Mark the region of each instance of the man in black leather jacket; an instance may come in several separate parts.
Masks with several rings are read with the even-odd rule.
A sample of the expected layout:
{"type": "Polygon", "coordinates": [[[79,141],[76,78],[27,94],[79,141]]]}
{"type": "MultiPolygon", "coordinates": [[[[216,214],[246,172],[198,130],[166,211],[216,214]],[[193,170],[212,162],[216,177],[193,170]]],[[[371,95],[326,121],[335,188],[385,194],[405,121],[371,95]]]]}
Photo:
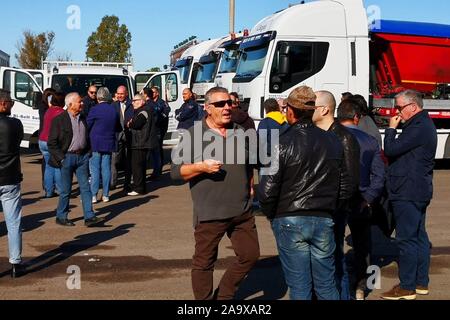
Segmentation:
{"type": "Polygon", "coordinates": [[[315,108],[316,96],[310,87],[299,87],[292,92],[286,101],[288,106],[287,117],[289,123],[292,127],[280,138],[278,149],[279,170],[275,174],[260,177],[259,196],[262,212],[271,220],[286,281],[290,289],[290,299],[308,300],[312,299],[312,288],[314,287],[317,298],[321,300],[338,300],[339,296],[335,281],[335,266],[334,253],[335,249],[333,213],[335,212],[339,194],[340,174],[343,156],[343,147],[335,135],[314,126],[312,119],[315,108]]]}
{"type": "Polygon", "coordinates": [[[335,256],[336,262],[336,282],[341,300],[350,300],[350,290],[349,279],[346,267],[344,249],[345,232],[348,219],[351,209],[351,199],[358,193],[360,169],[359,163],[360,155],[360,148],[357,140],[349,131],[334,118],[336,106],[336,101],[332,93],[325,91],[319,91],[315,93],[317,97],[316,104],[316,109],[313,118],[314,124],[325,131],[333,132],[341,142],[344,151],[340,185],[340,191],[338,207],[334,215],[335,228],[334,226],[336,246],[335,256]]]}
{"type": "Polygon", "coordinates": [[[22,214],[21,191],[21,185],[22,177],[20,158],[20,144],[24,135],[24,131],[23,126],[20,120],[10,117],[12,108],[14,104],[10,97],[10,92],[0,89],[0,200],[5,218],[5,221],[8,232],[9,260],[12,266],[11,276],[16,277],[18,269],[22,261],[22,241],[21,218],[22,214]]]}

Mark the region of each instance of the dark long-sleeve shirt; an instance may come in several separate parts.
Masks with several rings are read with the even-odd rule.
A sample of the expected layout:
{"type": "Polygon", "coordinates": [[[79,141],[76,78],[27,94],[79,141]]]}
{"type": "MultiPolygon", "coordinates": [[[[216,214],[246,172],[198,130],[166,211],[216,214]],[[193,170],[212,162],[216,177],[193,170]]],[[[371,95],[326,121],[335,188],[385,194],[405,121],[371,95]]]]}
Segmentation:
{"type": "Polygon", "coordinates": [[[359,189],[362,196],[368,203],[372,203],[381,196],[384,188],[385,180],[385,174],[386,172],[384,163],[381,156],[381,149],[376,139],[355,126],[348,126],[349,131],[356,137],[360,146],[360,185],[359,189]]]}

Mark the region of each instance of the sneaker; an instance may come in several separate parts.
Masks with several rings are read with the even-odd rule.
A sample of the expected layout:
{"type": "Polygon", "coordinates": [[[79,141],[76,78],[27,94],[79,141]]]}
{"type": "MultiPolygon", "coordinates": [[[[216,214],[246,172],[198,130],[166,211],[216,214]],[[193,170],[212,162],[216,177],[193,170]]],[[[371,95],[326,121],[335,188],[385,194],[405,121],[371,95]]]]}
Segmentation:
{"type": "Polygon", "coordinates": [[[103,195],[102,200],[104,203],[108,203],[110,200],[109,196],[104,196],[103,195]]]}
{"type": "Polygon", "coordinates": [[[358,285],[356,289],[355,296],[356,300],[360,301],[364,301],[365,299],[365,293],[367,288],[366,285],[366,280],[361,280],[358,285]]]}
{"type": "Polygon", "coordinates": [[[139,196],[140,194],[134,191],[127,193],[128,196],[139,196]]]}
{"type": "Polygon", "coordinates": [[[92,199],[92,204],[96,204],[98,201],[96,196],[93,196],[92,199]]]}
{"type": "Polygon", "coordinates": [[[418,286],[420,285],[416,286],[416,294],[421,295],[428,295],[429,293],[429,288],[424,286],[418,286]]]}
{"type": "Polygon", "coordinates": [[[400,287],[400,285],[398,285],[391,289],[390,291],[386,292],[381,295],[381,298],[387,300],[415,300],[416,298],[416,293],[415,291],[405,290],[400,287]]]}

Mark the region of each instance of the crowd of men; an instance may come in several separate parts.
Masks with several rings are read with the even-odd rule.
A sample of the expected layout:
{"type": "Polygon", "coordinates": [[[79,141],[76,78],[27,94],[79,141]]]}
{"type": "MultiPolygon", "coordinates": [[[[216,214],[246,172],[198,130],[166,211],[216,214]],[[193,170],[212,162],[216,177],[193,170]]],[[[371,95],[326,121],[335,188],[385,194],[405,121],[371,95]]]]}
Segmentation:
{"type": "MultiPolygon", "coordinates": [[[[260,251],[252,204],[254,196],[258,199],[263,213],[270,220],[291,299],[365,300],[367,273],[371,255],[371,220],[375,207],[386,196],[396,221],[396,237],[400,249],[399,264],[400,284],[382,295],[385,300],[415,299],[417,294],[429,294],[430,245],[425,227],[426,210],[432,198],[432,178],[437,141],[436,128],[423,107],[422,95],[409,89],[396,96],[397,115],[392,118],[385,135],[383,151],[380,136],[364,98],[345,93],[338,107],[333,94],[302,86],[293,90],[287,99],[278,101],[270,99],[263,103],[267,117],[260,123],[257,133],[279,169],[269,174],[260,174],[256,189],[254,171],[262,169],[263,165],[250,163],[248,151],[244,163],[204,157],[192,152],[189,161],[172,161],[171,179],[189,182],[194,206],[194,227],[195,249],[192,266],[192,285],[195,299],[233,299],[239,285],[259,259],[260,251]],[[220,241],[225,234],[230,238],[236,257],[214,290],[213,273],[220,241]],[[344,252],[345,229],[349,225],[354,251],[352,282],[348,273],[344,252]],[[280,141],[274,141],[268,130],[276,130],[280,141]],[[398,136],[397,128],[402,121],[402,133],[398,136]]],[[[146,193],[146,170],[150,157],[154,166],[153,179],[161,174],[163,161],[162,144],[167,129],[169,108],[159,96],[159,88],[145,89],[130,100],[125,86],[117,88],[114,99],[108,89],[91,86],[84,100],[76,93],[44,92],[43,102],[48,108],[43,115],[39,144],[44,158],[43,185],[46,197],[59,196],[55,223],[64,226],[74,226],[68,216],[73,174],[77,174],[86,227],[98,226],[103,220],[95,215],[92,205],[96,203],[101,184],[103,202],[109,202],[109,189],[117,187],[117,171],[121,166],[125,172],[124,188],[130,197],[146,193]]],[[[240,107],[238,95],[218,87],[206,92],[204,106],[198,105],[190,88],[183,91],[184,105],[174,113],[183,132],[179,148],[185,139],[192,139],[191,146],[199,142],[203,151],[208,148],[208,143],[194,134],[195,126],[199,124],[202,132],[208,131],[222,149],[218,153],[226,156],[230,150],[226,140],[234,138],[237,133],[255,129],[254,121],[240,107]]],[[[12,277],[17,276],[21,268],[20,142],[23,136],[23,128],[19,120],[9,117],[13,103],[7,91],[0,91],[0,196],[7,226],[12,277]]],[[[233,143],[235,155],[242,146],[233,143]]]]}

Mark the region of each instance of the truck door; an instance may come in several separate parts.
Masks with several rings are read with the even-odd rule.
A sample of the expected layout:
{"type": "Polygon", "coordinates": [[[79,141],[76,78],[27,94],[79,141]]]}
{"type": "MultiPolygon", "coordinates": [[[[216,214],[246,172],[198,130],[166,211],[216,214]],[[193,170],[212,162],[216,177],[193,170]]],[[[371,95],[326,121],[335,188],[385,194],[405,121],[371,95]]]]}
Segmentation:
{"type": "Polygon", "coordinates": [[[150,78],[156,73],[154,72],[139,72],[135,73],[132,73],[132,76],[134,80],[134,89],[136,94],[141,92],[141,91],[145,86],[150,78]]]}
{"type": "Polygon", "coordinates": [[[24,127],[25,137],[21,147],[29,147],[30,142],[37,143],[37,138],[39,127],[39,114],[37,108],[42,96],[42,89],[31,74],[23,70],[11,68],[1,68],[0,77],[1,88],[10,91],[12,100],[16,101],[12,110],[12,116],[21,120],[24,127]]]}
{"type": "Polygon", "coordinates": [[[42,90],[44,90],[44,71],[42,70],[36,70],[28,69],[24,69],[24,71],[26,71],[33,76],[37,83],[41,89],[42,90]]]}
{"type": "Polygon", "coordinates": [[[178,123],[175,118],[175,111],[181,107],[183,103],[182,94],[182,87],[180,84],[180,79],[178,71],[170,71],[158,73],[151,77],[145,86],[149,88],[158,87],[160,94],[160,98],[167,102],[171,109],[169,117],[169,122],[168,133],[165,139],[165,143],[170,144],[177,143],[178,139],[176,130],[178,123]]]}

